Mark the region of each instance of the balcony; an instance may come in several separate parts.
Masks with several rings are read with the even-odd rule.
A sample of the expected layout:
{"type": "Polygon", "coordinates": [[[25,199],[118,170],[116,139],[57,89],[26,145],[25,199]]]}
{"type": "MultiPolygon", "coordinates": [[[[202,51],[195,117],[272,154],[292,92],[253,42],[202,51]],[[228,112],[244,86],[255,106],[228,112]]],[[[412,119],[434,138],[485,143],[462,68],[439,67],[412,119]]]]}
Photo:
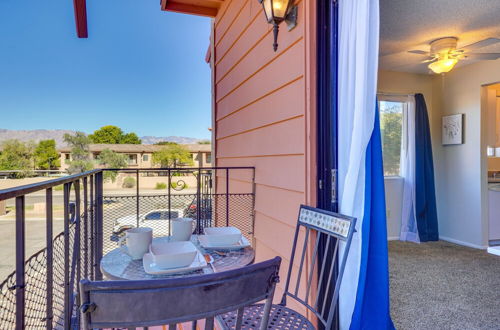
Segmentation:
{"type": "Polygon", "coordinates": [[[239,228],[249,241],[253,243],[255,188],[253,167],[216,167],[204,168],[120,169],[116,170],[100,169],[30,185],[0,190],[0,201],[13,201],[15,216],[15,268],[0,284],[0,329],[32,329],[39,328],[74,329],[80,327],[79,304],[77,286],[81,279],[103,280],[99,264],[103,255],[117,247],[118,241],[126,229],[143,226],[152,227],[156,237],[170,235],[169,219],[179,217],[190,217],[196,220],[196,233],[201,233],[206,226],[234,226],[239,228]],[[26,210],[32,193],[42,194],[44,202],[45,247],[31,256],[26,256],[26,249],[29,242],[26,233],[26,210]],[[60,201],[62,220],[56,220],[55,206],[60,201]],[[62,222],[63,232],[54,231],[56,221],[62,222]]]}

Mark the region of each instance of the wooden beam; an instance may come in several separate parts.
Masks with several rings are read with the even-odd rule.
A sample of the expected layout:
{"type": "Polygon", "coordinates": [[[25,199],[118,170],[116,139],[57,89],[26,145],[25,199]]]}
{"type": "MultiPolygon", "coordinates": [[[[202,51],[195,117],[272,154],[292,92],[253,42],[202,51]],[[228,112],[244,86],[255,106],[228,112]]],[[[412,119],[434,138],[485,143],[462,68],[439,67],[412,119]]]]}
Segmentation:
{"type": "Polygon", "coordinates": [[[165,11],[169,11],[181,13],[192,14],[202,16],[213,17],[217,16],[218,8],[200,6],[177,2],[169,0],[161,0],[161,10],[165,11]]]}
{"type": "Polygon", "coordinates": [[[75,19],[77,34],[78,38],[88,38],[87,20],[86,5],[86,0],[73,0],[74,6],[74,11],[75,19]]]}

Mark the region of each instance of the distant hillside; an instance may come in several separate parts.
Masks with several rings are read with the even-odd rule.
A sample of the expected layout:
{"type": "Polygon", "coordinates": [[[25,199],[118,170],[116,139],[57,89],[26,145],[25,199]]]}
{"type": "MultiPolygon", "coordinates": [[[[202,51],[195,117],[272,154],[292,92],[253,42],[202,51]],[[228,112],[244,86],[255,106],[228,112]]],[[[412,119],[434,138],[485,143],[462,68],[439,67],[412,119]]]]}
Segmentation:
{"type": "Polygon", "coordinates": [[[198,142],[202,140],[199,139],[187,137],[175,136],[162,137],[148,136],[142,136],[141,139],[143,144],[154,144],[160,142],[168,141],[169,142],[175,142],[181,144],[193,144],[198,142]]]}
{"type": "MultiPolygon", "coordinates": [[[[0,129],[0,142],[11,139],[17,139],[23,141],[28,141],[32,140],[36,142],[41,140],[54,139],[58,147],[64,146],[63,136],[67,133],[72,134],[76,132],[69,130],[47,130],[43,129],[31,130],[16,130],[0,129]]],[[[178,136],[157,137],[155,136],[145,136],[141,138],[143,144],[153,144],[164,141],[175,142],[181,144],[192,144],[201,141],[200,139],[178,136]]]]}
{"type": "Polygon", "coordinates": [[[16,139],[27,142],[31,140],[37,142],[41,140],[53,139],[56,141],[56,145],[60,146],[64,145],[63,138],[64,134],[68,133],[73,135],[74,131],[68,130],[47,130],[43,129],[31,130],[14,130],[0,129],[0,142],[11,139],[16,139]]]}

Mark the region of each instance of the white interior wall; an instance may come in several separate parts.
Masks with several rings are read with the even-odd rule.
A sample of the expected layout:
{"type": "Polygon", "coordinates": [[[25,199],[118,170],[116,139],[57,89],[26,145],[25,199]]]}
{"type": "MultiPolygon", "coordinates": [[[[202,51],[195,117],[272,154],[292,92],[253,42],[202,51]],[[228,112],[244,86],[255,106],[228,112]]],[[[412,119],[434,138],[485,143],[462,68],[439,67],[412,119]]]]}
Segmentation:
{"type": "MultiPolygon", "coordinates": [[[[482,85],[491,84],[500,81],[500,60],[495,61],[485,61],[457,68],[444,75],[425,75],[380,70],[378,90],[390,93],[422,93],[425,97],[429,113],[433,149],[439,229],[441,239],[472,247],[483,248],[487,246],[488,227],[487,222],[487,169],[486,146],[488,138],[487,131],[486,107],[481,105],[481,98],[486,99],[486,88],[482,89],[482,85]],[[464,145],[448,146],[441,146],[441,116],[461,113],[465,114],[464,130],[465,140],[464,145]]],[[[398,190],[386,181],[387,187],[386,197],[388,201],[397,201],[398,190]]],[[[393,220],[389,216],[388,231],[390,237],[394,228],[393,220]]],[[[388,203],[391,215],[395,214],[392,208],[397,207],[388,203]]]]}
{"type": "Polygon", "coordinates": [[[402,214],[402,208],[403,188],[404,182],[403,178],[399,177],[388,177],[384,179],[385,185],[386,204],[387,220],[387,236],[389,240],[398,240],[400,235],[401,220],[402,214]]]}
{"type": "Polygon", "coordinates": [[[440,233],[443,237],[465,245],[481,248],[487,247],[488,226],[487,221],[487,160],[486,156],[487,130],[488,125],[486,103],[480,101],[486,99],[486,89],[480,86],[500,81],[500,61],[484,61],[454,69],[449,73],[443,76],[437,76],[442,94],[442,115],[465,113],[465,143],[461,145],[442,147],[441,154],[442,169],[436,177],[440,189],[439,193],[441,197],[439,210],[440,224],[440,233]]]}

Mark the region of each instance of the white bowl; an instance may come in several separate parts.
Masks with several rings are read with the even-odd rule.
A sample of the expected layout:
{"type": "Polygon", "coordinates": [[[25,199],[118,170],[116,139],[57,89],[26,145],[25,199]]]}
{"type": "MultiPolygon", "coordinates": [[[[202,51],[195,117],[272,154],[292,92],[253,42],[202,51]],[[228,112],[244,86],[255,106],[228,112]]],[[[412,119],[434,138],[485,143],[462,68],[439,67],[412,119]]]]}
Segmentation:
{"type": "Polygon", "coordinates": [[[234,227],[208,227],[204,229],[205,237],[209,244],[214,245],[232,245],[238,243],[241,239],[242,235],[240,230],[234,227]]]}
{"type": "Polygon", "coordinates": [[[179,242],[153,242],[150,246],[149,250],[154,262],[156,266],[163,269],[184,267],[190,265],[193,261],[198,252],[198,250],[192,242],[186,241],[179,242]]]}

